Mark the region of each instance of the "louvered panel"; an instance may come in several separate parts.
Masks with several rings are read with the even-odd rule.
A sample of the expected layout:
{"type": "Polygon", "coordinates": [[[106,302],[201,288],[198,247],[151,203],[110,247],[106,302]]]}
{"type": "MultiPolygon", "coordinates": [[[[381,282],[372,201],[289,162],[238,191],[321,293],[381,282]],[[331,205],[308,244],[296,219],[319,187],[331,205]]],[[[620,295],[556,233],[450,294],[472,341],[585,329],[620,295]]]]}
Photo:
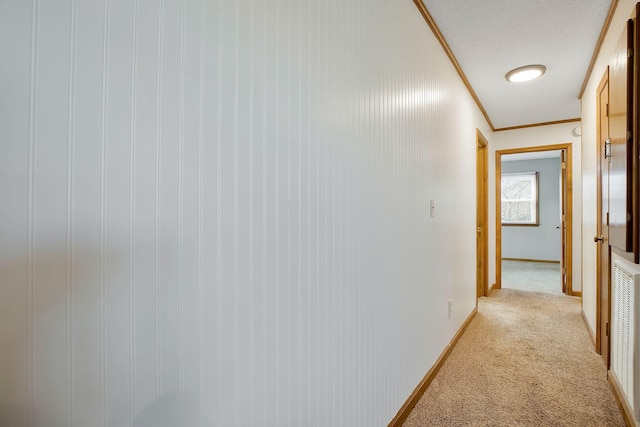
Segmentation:
{"type": "Polygon", "coordinates": [[[638,362],[637,353],[638,339],[635,324],[638,304],[636,300],[638,284],[640,276],[637,265],[632,264],[614,255],[612,272],[611,357],[611,369],[618,382],[627,401],[638,418],[638,410],[640,406],[637,401],[637,381],[635,377],[638,362]]]}

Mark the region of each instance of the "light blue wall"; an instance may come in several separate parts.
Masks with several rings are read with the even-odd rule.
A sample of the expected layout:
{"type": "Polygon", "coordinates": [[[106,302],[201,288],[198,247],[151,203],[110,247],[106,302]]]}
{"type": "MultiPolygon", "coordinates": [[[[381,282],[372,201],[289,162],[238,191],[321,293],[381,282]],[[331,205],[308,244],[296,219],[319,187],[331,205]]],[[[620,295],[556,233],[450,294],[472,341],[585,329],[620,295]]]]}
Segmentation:
{"type": "Polygon", "coordinates": [[[543,159],[511,161],[503,161],[501,169],[502,173],[525,172],[538,172],[539,198],[539,226],[535,227],[529,226],[502,226],[502,258],[513,258],[560,261],[561,255],[561,238],[560,229],[555,228],[560,226],[560,158],[547,158],[543,159]]]}

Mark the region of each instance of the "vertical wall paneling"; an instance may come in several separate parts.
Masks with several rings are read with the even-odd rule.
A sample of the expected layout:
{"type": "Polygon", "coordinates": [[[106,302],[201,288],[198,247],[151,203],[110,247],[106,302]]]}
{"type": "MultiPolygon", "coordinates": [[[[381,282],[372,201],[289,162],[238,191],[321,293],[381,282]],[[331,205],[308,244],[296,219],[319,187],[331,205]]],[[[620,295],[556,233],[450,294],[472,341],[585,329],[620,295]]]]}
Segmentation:
{"type": "Polygon", "coordinates": [[[30,101],[29,122],[28,178],[28,208],[27,213],[28,217],[27,234],[27,311],[27,351],[24,356],[27,361],[27,373],[26,377],[27,383],[26,415],[16,414],[16,418],[26,420],[30,424],[34,424],[34,407],[35,403],[34,382],[34,283],[34,237],[35,185],[34,181],[35,159],[35,145],[37,122],[36,102],[38,98],[37,86],[39,27],[39,11],[37,1],[32,1],[31,36],[31,55],[29,72],[30,76],[30,88],[29,93],[30,101]]]}
{"type": "MultiPolygon", "coordinates": [[[[155,371],[155,394],[151,394],[159,401],[162,389],[162,336],[160,332],[161,324],[160,318],[161,314],[161,300],[160,261],[161,249],[160,245],[161,209],[161,198],[162,190],[161,186],[162,166],[162,130],[160,125],[162,117],[162,90],[163,86],[164,40],[164,5],[161,0],[158,4],[157,33],[157,43],[156,60],[153,64],[157,68],[155,92],[156,103],[153,120],[155,124],[155,129],[149,129],[156,134],[151,137],[150,144],[155,152],[155,181],[153,190],[154,196],[154,211],[151,216],[153,219],[155,235],[153,240],[155,268],[153,280],[153,289],[149,299],[154,302],[153,307],[155,311],[153,320],[155,324],[152,330],[155,334],[155,358],[156,362],[155,371]]],[[[160,416],[157,410],[147,412],[147,419],[159,424],[160,416]]]]}
{"type": "Polygon", "coordinates": [[[199,23],[200,34],[199,41],[200,45],[199,54],[199,71],[198,75],[199,87],[198,102],[199,106],[198,117],[198,141],[197,156],[198,162],[197,205],[198,235],[196,236],[197,244],[198,277],[197,286],[197,295],[196,299],[198,308],[198,351],[199,355],[198,366],[199,377],[196,378],[198,395],[197,399],[198,411],[195,415],[202,425],[204,418],[205,397],[204,392],[205,371],[204,366],[204,310],[205,306],[204,299],[204,251],[203,236],[205,231],[204,224],[204,127],[205,73],[205,45],[206,15],[205,0],[200,0],[199,11],[200,18],[199,23]]]}
{"type": "Polygon", "coordinates": [[[134,285],[136,272],[141,270],[135,267],[137,262],[135,247],[136,234],[135,217],[137,204],[136,179],[135,174],[137,170],[136,164],[137,138],[136,131],[138,127],[137,118],[137,97],[138,77],[137,73],[138,63],[138,56],[139,0],[133,0],[131,5],[132,11],[132,33],[131,44],[132,48],[131,69],[131,105],[130,109],[131,121],[129,143],[130,154],[129,177],[130,186],[129,191],[129,265],[130,265],[128,282],[130,303],[129,308],[129,363],[131,371],[130,391],[131,409],[129,423],[133,424],[136,412],[136,381],[137,373],[135,360],[136,348],[135,330],[136,298],[134,285]]]}
{"type": "Polygon", "coordinates": [[[212,377],[212,384],[215,390],[212,408],[215,412],[212,413],[214,422],[221,425],[222,421],[222,397],[223,383],[219,380],[222,375],[222,355],[221,332],[223,327],[221,319],[223,301],[221,297],[222,260],[222,242],[221,229],[222,217],[221,212],[222,162],[221,149],[222,117],[221,113],[222,105],[222,84],[223,80],[222,67],[223,22],[224,18],[223,4],[220,0],[212,12],[212,19],[218,18],[214,21],[218,30],[215,35],[216,57],[211,66],[215,66],[216,76],[216,82],[214,99],[216,100],[214,117],[216,121],[215,134],[215,194],[215,222],[216,226],[214,235],[216,260],[215,267],[216,290],[215,295],[216,313],[215,322],[216,330],[212,342],[216,365],[215,373],[212,377]]]}
{"type": "Polygon", "coordinates": [[[33,419],[35,423],[44,423],[50,415],[55,421],[51,425],[63,425],[67,424],[68,396],[66,382],[68,377],[67,350],[67,285],[67,210],[68,136],[69,71],[70,3],[66,2],[62,5],[40,4],[37,10],[37,57],[35,71],[33,170],[32,268],[32,353],[33,419]]]}
{"type": "Polygon", "coordinates": [[[490,135],[490,129],[413,2],[250,0],[63,0],[56,2],[0,1],[0,50],[3,56],[0,121],[4,143],[0,144],[0,313],[0,378],[0,425],[49,426],[368,426],[388,423],[475,306],[475,205],[475,129],[490,135]],[[429,217],[429,200],[436,201],[436,217],[429,217]],[[455,299],[452,317],[446,312],[449,298],[455,299]]]}
{"type": "Polygon", "coordinates": [[[134,420],[145,419],[149,422],[153,417],[153,411],[147,410],[158,397],[158,364],[156,319],[158,315],[156,288],[158,277],[156,252],[157,248],[157,226],[156,209],[158,162],[157,144],[158,108],[158,63],[160,2],[149,0],[138,0],[132,6],[134,10],[134,36],[135,44],[132,73],[132,120],[135,125],[132,130],[131,175],[131,240],[133,265],[132,276],[132,360],[134,376],[132,386],[134,420]]]}
{"type": "Polygon", "coordinates": [[[108,98],[109,80],[108,82],[109,48],[110,4],[108,0],[104,1],[103,15],[102,54],[101,87],[101,133],[100,137],[101,149],[99,158],[100,162],[100,237],[99,241],[100,273],[100,296],[98,300],[100,307],[100,328],[99,332],[100,338],[100,378],[99,382],[100,392],[100,425],[105,426],[107,419],[106,401],[107,397],[106,370],[107,351],[106,340],[106,322],[105,318],[106,308],[106,263],[105,259],[106,233],[106,217],[105,213],[106,201],[106,190],[107,186],[106,179],[107,168],[106,156],[107,150],[108,98]]]}
{"type": "Polygon", "coordinates": [[[104,57],[103,42],[105,9],[92,7],[83,2],[77,2],[75,48],[73,112],[72,123],[73,146],[72,161],[73,167],[70,172],[73,199],[71,207],[72,223],[71,257],[73,261],[72,267],[71,316],[72,328],[71,347],[72,373],[71,385],[72,414],[70,426],[95,425],[100,423],[103,403],[101,365],[102,343],[101,327],[102,317],[102,255],[101,248],[102,230],[101,223],[102,202],[103,116],[103,71],[104,57]]]}
{"type": "MultiPolygon", "coordinates": [[[[75,126],[76,113],[75,108],[76,104],[75,93],[76,78],[77,26],[77,1],[71,0],[69,49],[70,54],[68,76],[69,80],[68,87],[68,109],[67,113],[68,125],[67,132],[68,136],[67,155],[67,161],[68,169],[66,178],[67,196],[66,250],[67,254],[66,277],[67,282],[66,293],[66,299],[67,311],[66,315],[67,337],[67,344],[66,353],[68,378],[73,378],[73,335],[72,331],[73,319],[73,301],[72,297],[74,289],[73,275],[74,267],[73,229],[74,221],[73,199],[74,195],[74,184],[73,180],[74,172],[74,145],[76,141],[75,126]]],[[[73,402],[73,382],[67,379],[66,383],[67,393],[67,410],[66,419],[68,424],[72,426],[73,402]]]]}
{"type": "Polygon", "coordinates": [[[31,405],[27,404],[32,397],[30,353],[31,345],[31,326],[30,307],[32,284],[31,274],[32,186],[33,118],[34,96],[35,56],[33,47],[37,40],[36,12],[35,5],[28,2],[22,7],[12,7],[6,3],[0,5],[0,12],[8,21],[0,27],[0,50],[11,56],[14,66],[0,68],[0,81],[12,81],[11,85],[2,85],[0,91],[2,99],[12,99],[11,103],[0,102],[0,126],[2,134],[2,154],[0,158],[0,191],[4,204],[12,209],[0,209],[0,269],[2,276],[0,283],[0,311],[9,321],[0,322],[0,364],[4,367],[0,389],[0,402],[10,415],[4,416],[15,420],[16,424],[28,424],[31,405]]]}

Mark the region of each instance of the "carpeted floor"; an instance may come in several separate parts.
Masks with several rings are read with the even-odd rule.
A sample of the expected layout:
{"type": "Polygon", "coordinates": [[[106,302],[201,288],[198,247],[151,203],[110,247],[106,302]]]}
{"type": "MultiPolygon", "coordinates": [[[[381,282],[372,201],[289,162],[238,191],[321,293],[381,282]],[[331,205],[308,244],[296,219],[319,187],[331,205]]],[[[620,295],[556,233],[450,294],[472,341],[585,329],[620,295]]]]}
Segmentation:
{"type": "Polygon", "coordinates": [[[478,313],[405,423],[407,427],[420,426],[625,426],[614,397],[607,382],[605,367],[599,355],[594,352],[592,342],[581,317],[580,299],[563,295],[503,289],[493,291],[491,296],[479,299],[478,313]]]}
{"type": "Polygon", "coordinates": [[[508,260],[502,259],[502,288],[562,294],[562,288],[560,267],[560,263],[535,262],[508,260]]]}

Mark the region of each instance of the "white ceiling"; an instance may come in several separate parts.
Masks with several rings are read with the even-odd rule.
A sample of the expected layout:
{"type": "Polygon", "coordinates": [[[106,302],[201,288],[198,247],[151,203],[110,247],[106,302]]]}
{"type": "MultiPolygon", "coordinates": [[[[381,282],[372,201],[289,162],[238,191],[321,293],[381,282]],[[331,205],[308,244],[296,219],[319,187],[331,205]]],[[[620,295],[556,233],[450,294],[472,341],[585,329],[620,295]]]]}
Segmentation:
{"type": "Polygon", "coordinates": [[[494,129],[580,118],[579,94],[612,0],[422,0],[427,8],[488,115],[494,129]],[[547,68],[546,74],[535,81],[517,84],[507,82],[504,77],[510,69],[531,64],[544,64],[547,68]]]}

